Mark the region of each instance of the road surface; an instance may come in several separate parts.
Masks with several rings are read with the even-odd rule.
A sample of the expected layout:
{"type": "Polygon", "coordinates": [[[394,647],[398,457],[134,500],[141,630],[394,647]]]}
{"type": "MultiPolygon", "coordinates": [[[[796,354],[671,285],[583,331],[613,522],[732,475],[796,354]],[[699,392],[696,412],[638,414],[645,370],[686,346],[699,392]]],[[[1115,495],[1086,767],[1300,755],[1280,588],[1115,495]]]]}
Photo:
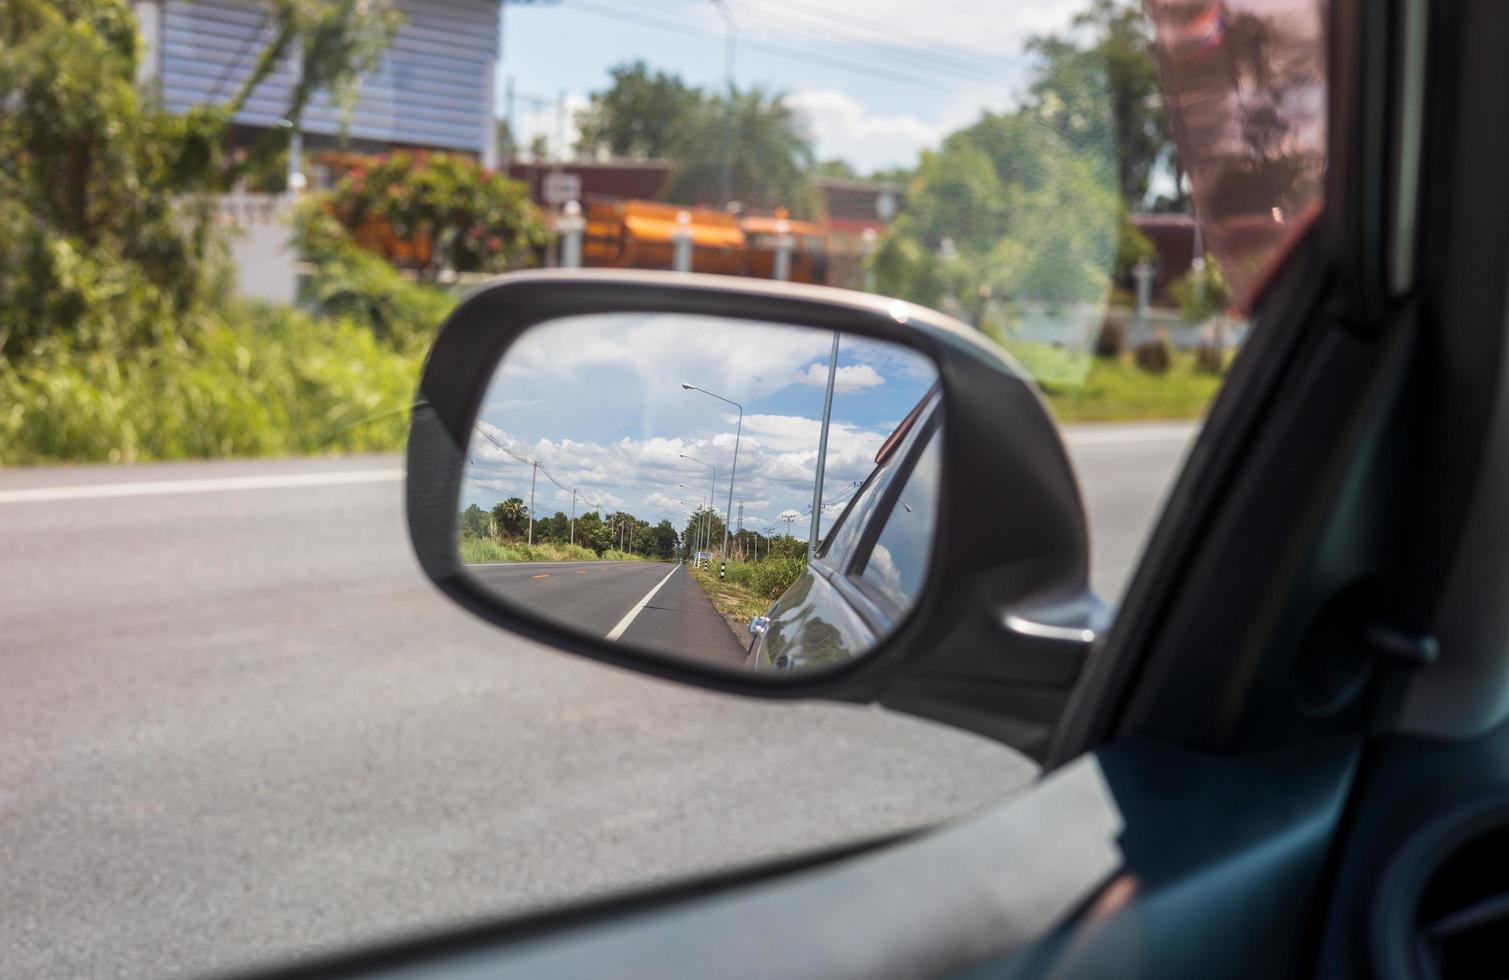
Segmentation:
{"type": "Polygon", "coordinates": [[[747,652],[689,571],[677,563],[637,561],[590,562],[506,562],[468,565],[467,570],[488,592],[583,632],[725,666],[741,667],[747,652]]]}
{"type": "MultiPolygon", "coordinates": [[[[396,457],[0,471],[0,974],[8,979],[189,975],[443,926],[947,819],[992,802],[1031,777],[1033,767],[1008,750],[974,737],[863,706],[754,702],[685,689],[560,654],[501,633],[452,607],[421,579],[404,534],[396,457]]],[[[1100,590],[1115,595],[1190,431],[1186,427],[1072,431],[1069,437],[1095,531],[1094,576],[1100,590]]]]}

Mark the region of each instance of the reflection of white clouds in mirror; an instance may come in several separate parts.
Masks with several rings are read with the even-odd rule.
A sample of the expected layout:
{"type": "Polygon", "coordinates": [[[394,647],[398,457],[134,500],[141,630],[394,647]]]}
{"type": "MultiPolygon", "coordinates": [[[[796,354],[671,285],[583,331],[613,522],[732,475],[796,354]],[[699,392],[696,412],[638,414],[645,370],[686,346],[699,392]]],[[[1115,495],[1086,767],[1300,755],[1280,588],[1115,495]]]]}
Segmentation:
{"type": "Polygon", "coordinates": [[[871,553],[864,570],[865,577],[900,606],[908,606],[908,599],[903,589],[900,570],[896,565],[889,549],[884,545],[877,542],[871,553]]]}
{"type": "MultiPolygon", "coordinates": [[[[883,385],[886,381],[874,368],[867,364],[844,365],[833,372],[835,393],[850,393],[883,385]]],[[[804,370],[797,373],[794,379],[797,383],[810,386],[826,388],[829,372],[827,363],[812,363],[804,370]]]]}

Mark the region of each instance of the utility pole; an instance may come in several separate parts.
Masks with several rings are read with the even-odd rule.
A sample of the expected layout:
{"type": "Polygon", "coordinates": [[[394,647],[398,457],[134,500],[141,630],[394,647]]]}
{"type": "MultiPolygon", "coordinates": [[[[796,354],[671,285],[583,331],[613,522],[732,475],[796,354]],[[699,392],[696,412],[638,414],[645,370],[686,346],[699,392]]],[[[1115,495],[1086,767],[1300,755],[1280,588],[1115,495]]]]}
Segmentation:
{"type": "Polygon", "coordinates": [[[820,433],[813,495],[812,516],[809,532],[809,561],[815,554],[819,539],[819,531],[826,453],[831,416],[840,336],[836,331],[833,338],[820,433]]]}
{"type": "MultiPolygon", "coordinates": [[[[739,536],[742,532],[742,527],[744,516],[744,504],[741,500],[738,507],[738,528],[735,534],[735,540],[739,541],[739,536]]],[[[743,547],[740,541],[740,561],[744,560],[743,547]]]]}
{"type": "Polygon", "coordinates": [[[572,511],[570,531],[570,544],[574,547],[574,528],[576,517],[576,502],[578,491],[574,488],[572,491],[572,511]]]}
{"type": "Polygon", "coordinates": [[[536,460],[531,463],[532,467],[531,476],[531,491],[529,512],[528,543],[532,548],[532,535],[535,512],[535,495],[537,474],[539,462],[536,460]]]}

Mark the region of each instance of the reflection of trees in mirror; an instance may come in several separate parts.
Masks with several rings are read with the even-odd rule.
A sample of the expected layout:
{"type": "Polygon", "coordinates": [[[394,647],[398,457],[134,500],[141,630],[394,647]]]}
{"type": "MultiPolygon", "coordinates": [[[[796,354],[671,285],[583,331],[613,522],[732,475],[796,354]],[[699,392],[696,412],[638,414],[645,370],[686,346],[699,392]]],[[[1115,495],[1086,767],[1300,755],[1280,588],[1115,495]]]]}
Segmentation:
{"type": "Polygon", "coordinates": [[[486,511],[474,502],[458,513],[458,547],[464,564],[511,561],[615,560],[675,560],[681,549],[681,541],[670,521],[662,520],[654,525],[624,512],[604,516],[592,511],[572,518],[562,510],[548,517],[541,514],[533,521],[533,545],[529,544],[530,510],[521,498],[511,496],[486,511]]]}

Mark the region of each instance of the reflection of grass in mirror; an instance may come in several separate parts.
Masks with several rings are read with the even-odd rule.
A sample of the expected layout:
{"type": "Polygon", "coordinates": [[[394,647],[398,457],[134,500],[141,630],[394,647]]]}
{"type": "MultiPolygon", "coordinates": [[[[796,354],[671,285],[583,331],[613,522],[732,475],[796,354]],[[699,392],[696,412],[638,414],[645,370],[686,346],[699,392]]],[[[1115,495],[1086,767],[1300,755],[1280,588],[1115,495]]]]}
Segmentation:
{"type": "Polygon", "coordinates": [[[793,556],[778,555],[758,562],[729,562],[726,579],[720,580],[716,561],[705,569],[692,569],[694,576],[713,602],[718,611],[740,626],[746,625],[753,616],[765,614],[773,603],[795,582],[805,567],[805,559],[793,556]]]}
{"type": "Polygon", "coordinates": [[[629,560],[645,560],[643,556],[610,550],[600,556],[590,549],[580,545],[568,545],[549,542],[531,546],[523,543],[500,543],[484,538],[463,537],[459,543],[459,553],[464,564],[472,564],[500,562],[629,560]]]}
{"type": "MultiPolygon", "coordinates": [[[[691,568],[692,574],[717,609],[741,637],[753,617],[766,614],[774,599],[764,597],[749,585],[732,579],[719,581],[716,563],[705,569],[691,568]]],[[[730,563],[730,574],[739,563],[730,563]]]]}

